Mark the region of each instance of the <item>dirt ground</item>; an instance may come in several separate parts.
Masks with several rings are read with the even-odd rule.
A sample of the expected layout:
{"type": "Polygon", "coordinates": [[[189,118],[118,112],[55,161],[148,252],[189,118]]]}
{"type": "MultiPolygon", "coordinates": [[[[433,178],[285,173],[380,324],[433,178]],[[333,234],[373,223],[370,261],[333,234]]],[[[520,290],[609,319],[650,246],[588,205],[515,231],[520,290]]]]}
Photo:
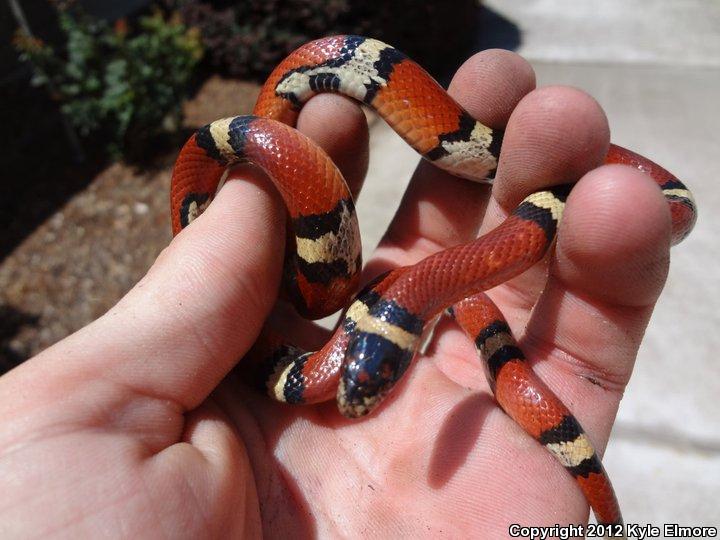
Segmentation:
{"type": "MultiPolygon", "coordinates": [[[[94,178],[85,179],[87,186],[62,203],[34,230],[30,231],[0,264],[0,374],[90,322],[106,311],[139,280],[171,238],[170,232],[168,191],[172,166],[177,150],[153,159],[152,164],[141,169],[121,163],[115,163],[101,170],[94,178]]],[[[186,104],[186,128],[195,128],[220,117],[250,113],[260,88],[255,84],[212,77],[204,83],[194,98],[186,104]]]]}

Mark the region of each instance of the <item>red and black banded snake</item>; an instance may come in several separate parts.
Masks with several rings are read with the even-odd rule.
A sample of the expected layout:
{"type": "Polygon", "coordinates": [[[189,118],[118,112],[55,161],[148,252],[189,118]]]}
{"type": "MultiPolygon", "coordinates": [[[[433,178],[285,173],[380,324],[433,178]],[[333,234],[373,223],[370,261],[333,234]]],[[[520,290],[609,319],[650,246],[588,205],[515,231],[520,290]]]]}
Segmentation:
{"type": "MultiPolygon", "coordinates": [[[[332,338],[318,352],[306,352],[273,336],[274,349],[265,362],[265,384],[272,398],[289,403],[317,403],[336,397],[340,411],[347,417],[361,417],[376,407],[408,368],[429,322],[445,311],[454,318],[476,345],[496,399],[506,413],[552,453],[575,478],[601,524],[623,522],[614,491],[591,442],[574,416],[530,369],[501,312],[483,292],[522,273],[543,258],[553,243],[571,185],[559,186],[527,196],[501,225],[476,240],[441,251],[411,266],[395,269],[373,280],[349,303],[358,288],[362,263],[360,237],[352,196],[339,170],[321,149],[294,128],[301,106],[319,92],[338,92],[371,107],[425,159],[457,176],[476,181],[489,181],[498,163],[503,133],[482,125],[461,108],[422,68],[392,47],[373,39],[354,36],[335,36],[308,43],[291,54],[273,71],[261,91],[252,115],[218,120],[198,130],[183,147],[173,171],[171,194],[172,227],[175,235],[201,214],[212,199],[228,166],[246,160],[264,169],[280,192],[288,210],[291,230],[284,272],[284,292],[302,315],[315,319],[348,307],[332,338]]],[[[648,173],[659,185],[671,209],[673,244],[683,239],[692,230],[697,212],[690,191],[670,173],[645,158],[612,144],[605,162],[627,164],[648,173]]]]}

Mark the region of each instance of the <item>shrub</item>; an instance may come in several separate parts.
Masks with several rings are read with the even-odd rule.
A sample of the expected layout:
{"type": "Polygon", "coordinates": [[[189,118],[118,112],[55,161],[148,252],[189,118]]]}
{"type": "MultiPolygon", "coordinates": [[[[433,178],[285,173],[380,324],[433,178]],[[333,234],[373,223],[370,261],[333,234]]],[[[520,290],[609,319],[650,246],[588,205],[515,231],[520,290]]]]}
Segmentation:
{"type": "Polygon", "coordinates": [[[260,79],[265,77],[275,65],[290,52],[309,39],[320,36],[339,26],[340,18],[348,9],[348,0],[247,0],[242,2],[222,1],[206,2],[194,0],[166,0],[171,9],[178,9],[186,23],[200,29],[203,41],[213,67],[233,76],[260,79]]]}
{"type": "Polygon", "coordinates": [[[200,29],[203,41],[214,69],[218,69],[230,75],[263,80],[285,56],[304,42],[332,34],[361,34],[387,41],[412,56],[437,76],[441,77],[455,69],[460,61],[466,57],[473,45],[479,8],[478,0],[459,0],[449,3],[445,0],[396,0],[392,2],[368,2],[364,0],[246,0],[242,2],[222,0],[165,0],[165,5],[180,12],[186,23],[200,29]]]}
{"type": "Polygon", "coordinates": [[[185,26],[178,17],[165,17],[159,12],[138,18],[138,30],[132,32],[123,18],[112,26],[102,20],[96,19],[73,7],[59,7],[58,12],[60,28],[65,39],[65,51],[61,56],[50,46],[32,37],[18,33],[14,42],[23,60],[30,62],[34,69],[33,84],[49,87],[53,98],[61,102],[61,109],[82,136],[102,137],[107,141],[106,148],[113,157],[137,153],[150,140],[161,133],[176,129],[180,123],[182,101],[187,95],[191,78],[203,52],[199,32],[185,26]]]}

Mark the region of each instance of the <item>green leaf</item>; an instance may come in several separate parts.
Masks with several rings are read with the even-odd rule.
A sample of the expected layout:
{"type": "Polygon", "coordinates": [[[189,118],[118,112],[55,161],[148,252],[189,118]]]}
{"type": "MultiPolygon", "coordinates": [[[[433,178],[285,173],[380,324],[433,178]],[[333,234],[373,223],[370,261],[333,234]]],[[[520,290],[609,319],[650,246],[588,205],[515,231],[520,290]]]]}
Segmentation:
{"type": "Polygon", "coordinates": [[[120,36],[105,22],[91,17],[76,8],[59,11],[60,27],[65,37],[65,57],[55,55],[51,48],[28,42],[26,50],[19,47],[22,57],[34,65],[33,84],[43,85],[53,81],[60,91],[63,101],[61,109],[83,136],[98,134],[108,139],[107,151],[116,156],[131,150],[132,145],[142,145],[168,126],[177,127],[182,100],[187,96],[190,81],[203,52],[198,32],[189,32],[185,26],[165,20],[160,14],[141,17],[137,27],[120,36]]]}

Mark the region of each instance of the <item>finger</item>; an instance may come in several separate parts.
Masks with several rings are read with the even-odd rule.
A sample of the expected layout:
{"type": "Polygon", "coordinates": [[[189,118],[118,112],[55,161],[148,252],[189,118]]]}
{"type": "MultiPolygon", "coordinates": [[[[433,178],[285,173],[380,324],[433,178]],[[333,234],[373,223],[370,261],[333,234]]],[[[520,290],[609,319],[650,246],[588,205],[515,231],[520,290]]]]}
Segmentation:
{"type": "Polygon", "coordinates": [[[300,112],[297,128],[312,139],[326,151],[343,175],[354,197],[358,195],[367,172],[369,157],[369,134],[366,118],[359,105],[351,99],[335,94],[321,94],[308,101],[300,112]]]}
{"type": "MultiPolygon", "coordinates": [[[[487,186],[459,179],[423,161],[416,171],[396,214],[371,263],[368,271],[372,276],[392,266],[412,263],[433,252],[473,238],[477,231],[488,195],[487,186]]],[[[449,88],[449,92],[473,117],[494,128],[503,128],[516,104],[534,87],[535,79],[532,69],[527,62],[517,55],[502,50],[489,50],[476,54],[460,67],[449,88]]]]}
{"type": "Polygon", "coordinates": [[[151,396],[176,403],[185,410],[194,408],[203,400],[252,344],[276,296],[282,261],[283,217],[282,203],[272,187],[259,172],[243,167],[232,175],[236,181],[227,182],[206,212],[183,231],[160,256],[148,273],[126,297],[100,319],[29,362],[26,369],[42,372],[42,378],[69,392],[73,388],[87,388],[89,382],[102,382],[124,389],[131,395],[151,396]]]}
{"type": "MultiPolygon", "coordinates": [[[[503,312],[517,336],[526,335],[521,341],[527,355],[544,357],[551,353],[573,360],[586,378],[618,392],[624,387],[653,305],[663,285],[667,269],[667,238],[669,223],[667,204],[654,183],[634,169],[616,166],[604,166],[587,174],[574,188],[563,214],[555,257],[545,288],[528,321],[525,310],[503,303],[503,312]]],[[[439,365],[447,376],[461,384],[475,388],[487,388],[484,378],[478,374],[471,344],[460,338],[460,330],[447,321],[433,352],[444,361],[439,365]]],[[[507,295],[503,287],[493,290],[495,298],[505,299],[507,295]]],[[[610,411],[616,404],[610,400],[610,411]]]]}
{"type": "Polygon", "coordinates": [[[513,112],[507,127],[493,191],[493,198],[498,206],[509,212],[527,195],[549,186],[576,181],[585,173],[602,163],[609,145],[609,129],[605,115],[597,102],[583,91],[571,87],[553,86],[538,89],[528,94],[518,105],[513,112]]]}
{"type": "MultiPolygon", "coordinates": [[[[487,232],[502,222],[524,197],[549,186],[577,181],[582,175],[601,164],[607,152],[609,141],[609,131],[605,115],[595,100],[584,92],[570,87],[545,87],[530,93],[518,104],[508,123],[493,191],[481,232],[487,232]]],[[[517,315],[505,312],[506,316],[527,316],[545,282],[547,268],[542,263],[502,288],[504,311],[512,306],[525,312],[517,315]]]]}
{"type": "MultiPolygon", "coordinates": [[[[297,128],[324,149],[341,172],[347,183],[354,198],[357,199],[367,172],[369,157],[369,134],[366,118],[360,107],[355,101],[337,94],[319,94],[308,101],[300,111],[297,128]]],[[[330,335],[327,329],[301,318],[293,309],[281,302],[272,313],[270,324],[275,328],[282,328],[288,342],[312,350],[319,348],[330,335]]]]}
{"type": "Polygon", "coordinates": [[[560,228],[555,258],[551,266],[548,284],[539,299],[520,344],[530,357],[549,360],[537,365],[538,372],[575,412],[589,431],[597,434],[601,442],[606,441],[623,389],[629,378],[638,349],[654,305],[664,284],[668,268],[671,226],[668,206],[654,182],[636,170],[620,166],[605,166],[586,175],[571,192],[560,228]]]}

